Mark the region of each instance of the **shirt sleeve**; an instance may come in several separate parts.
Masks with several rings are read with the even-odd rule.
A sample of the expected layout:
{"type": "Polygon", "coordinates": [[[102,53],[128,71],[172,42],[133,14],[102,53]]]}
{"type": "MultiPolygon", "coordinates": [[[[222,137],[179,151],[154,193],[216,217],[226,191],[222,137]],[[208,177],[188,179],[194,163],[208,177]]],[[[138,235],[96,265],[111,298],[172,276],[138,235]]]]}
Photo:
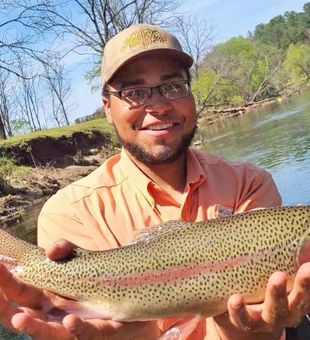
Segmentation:
{"type": "Polygon", "coordinates": [[[60,189],[56,194],[47,200],[39,215],[37,225],[37,238],[38,246],[45,248],[49,247],[54,241],[61,239],[66,239],[80,247],[91,250],[96,250],[97,248],[87,229],[79,219],[76,211],[72,207],[70,197],[60,189]]]}
{"type": "Polygon", "coordinates": [[[235,213],[238,213],[251,210],[260,208],[264,208],[276,206],[280,206],[282,204],[282,200],[276,185],[270,173],[264,170],[247,163],[246,166],[246,170],[244,171],[238,198],[236,200],[235,213]]]}

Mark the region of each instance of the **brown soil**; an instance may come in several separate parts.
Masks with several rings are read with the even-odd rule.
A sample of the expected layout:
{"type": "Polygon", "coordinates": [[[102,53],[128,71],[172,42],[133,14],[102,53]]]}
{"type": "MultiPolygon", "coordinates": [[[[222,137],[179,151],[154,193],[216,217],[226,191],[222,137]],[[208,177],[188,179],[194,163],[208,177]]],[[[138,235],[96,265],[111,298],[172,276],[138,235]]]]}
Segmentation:
{"type": "Polygon", "coordinates": [[[70,136],[61,136],[57,138],[48,137],[48,136],[34,138],[28,141],[12,144],[4,145],[0,147],[0,155],[13,158],[20,164],[34,167],[51,166],[58,168],[63,168],[72,165],[93,165],[95,162],[91,159],[87,160],[86,156],[90,156],[97,152],[108,153],[117,145],[111,133],[103,131],[92,131],[91,133],[79,132],[75,132],[70,136]]]}
{"type": "MultiPolygon", "coordinates": [[[[33,167],[30,172],[17,178],[7,177],[0,184],[0,227],[11,227],[18,223],[28,209],[39,202],[43,202],[61,188],[78,179],[87,175],[105,160],[109,156],[118,151],[116,148],[113,150],[102,149],[91,149],[91,155],[74,157],[74,163],[65,167],[54,167],[50,166],[38,167],[33,167]]],[[[66,162],[68,161],[66,157],[66,162]]]]}

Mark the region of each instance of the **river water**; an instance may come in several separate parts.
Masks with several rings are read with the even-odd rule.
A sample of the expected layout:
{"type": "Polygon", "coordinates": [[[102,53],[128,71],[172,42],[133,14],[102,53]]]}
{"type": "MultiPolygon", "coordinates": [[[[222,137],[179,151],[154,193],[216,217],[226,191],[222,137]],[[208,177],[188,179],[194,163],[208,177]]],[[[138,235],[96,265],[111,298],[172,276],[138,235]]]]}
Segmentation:
{"type": "Polygon", "coordinates": [[[279,103],[266,105],[240,116],[213,124],[201,129],[198,133],[198,139],[203,141],[202,149],[212,153],[218,154],[232,160],[246,160],[269,171],[273,176],[282,197],[284,205],[305,204],[310,204],[310,90],[298,95],[293,96],[279,103]]]}

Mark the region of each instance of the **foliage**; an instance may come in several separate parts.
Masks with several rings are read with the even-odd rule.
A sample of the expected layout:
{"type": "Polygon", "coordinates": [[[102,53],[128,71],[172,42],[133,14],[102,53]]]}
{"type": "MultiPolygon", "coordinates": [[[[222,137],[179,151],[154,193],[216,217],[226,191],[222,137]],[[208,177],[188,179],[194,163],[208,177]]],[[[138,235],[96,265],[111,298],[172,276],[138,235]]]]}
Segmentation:
{"type": "Polygon", "coordinates": [[[270,22],[266,24],[261,24],[257,26],[255,30],[253,35],[254,39],[262,43],[275,46],[281,49],[287,49],[290,44],[304,43],[309,42],[310,36],[310,1],[303,6],[304,12],[298,13],[293,11],[287,12],[283,15],[277,16],[270,20],[270,22]]]}
{"type": "Polygon", "coordinates": [[[193,85],[197,100],[199,105],[203,101],[202,98],[206,97],[206,93],[209,94],[213,86],[217,82],[216,86],[208,100],[215,103],[229,103],[232,105],[238,105],[255,100],[262,99],[266,96],[274,94],[274,87],[270,81],[273,73],[279,66],[279,52],[275,49],[261,46],[249,39],[241,37],[231,39],[224,43],[215,46],[211,52],[206,57],[204,61],[204,69],[199,78],[193,85]]]}
{"type": "Polygon", "coordinates": [[[293,82],[297,84],[304,81],[309,83],[310,79],[310,46],[305,44],[293,45],[292,43],[287,50],[287,56],[284,63],[284,68],[287,72],[289,74],[290,78],[293,82]]]}
{"type": "Polygon", "coordinates": [[[310,80],[310,1],[303,6],[304,12],[298,13],[293,11],[274,17],[269,23],[258,25],[253,34],[249,34],[247,38],[239,36],[214,46],[205,56],[200,66],[199,76],[193,82],[192,86],[198,107],[199,114],[210,106],[218,106],[222,104],[238,106],[250,102],[262,100],[274,97],[308,84],[310,80]]]}

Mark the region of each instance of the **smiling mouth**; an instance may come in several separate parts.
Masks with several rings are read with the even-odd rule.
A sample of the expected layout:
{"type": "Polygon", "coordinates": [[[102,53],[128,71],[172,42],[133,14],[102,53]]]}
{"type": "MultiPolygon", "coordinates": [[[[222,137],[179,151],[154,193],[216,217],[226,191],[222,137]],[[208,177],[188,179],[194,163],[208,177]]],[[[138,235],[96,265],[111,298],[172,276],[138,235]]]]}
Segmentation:
{"type": "Polygon", "coordinates": [[[176,123],[170,122],[169,123],[165,123],[157,124],[150,125],[144,128],[141,129],[143,130],[149,130],[156,131],[165,130],[173,127],[177,124],[176,123]]]}

